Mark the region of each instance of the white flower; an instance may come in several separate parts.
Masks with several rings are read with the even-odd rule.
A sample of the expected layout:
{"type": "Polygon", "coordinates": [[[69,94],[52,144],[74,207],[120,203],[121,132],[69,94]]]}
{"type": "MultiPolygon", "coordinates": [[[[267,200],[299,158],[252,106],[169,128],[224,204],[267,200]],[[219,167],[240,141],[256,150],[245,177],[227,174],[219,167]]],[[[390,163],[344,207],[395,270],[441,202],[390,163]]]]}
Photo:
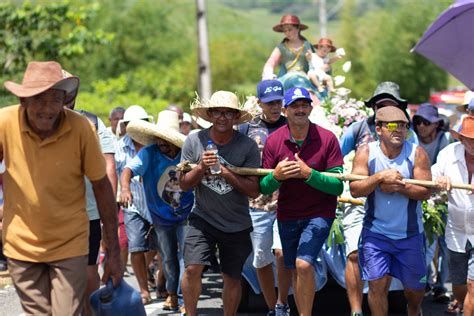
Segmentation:
{"type": "Polygon", "coordinates": [[[345,73],[346,73],[350,71],[351,67],[351,61],[347,61],[343,64],[342,69],[345,73]]]}
{"type": "Polygon", "coordinates": [[[340,47],[342,48],[338,48],[335,52],[336,56],[341,56],[341,57],[346,55],[346,53],[344,49],[345,48],[340,47]]]}
{"type": "Polygon", "coordinates": [[[334,90],[335,93],[342,97],[345,97],[350,94],[351,90],[346,88],[340,87],[342,88],[338,88],[334,90]]]}
{"type": "Polygon", "coordinates": [[[338,75],[334,77],[334,82],[335,86],[338,86],[342,84],[343,82],[344,84],[345,78],[346,77],[338,75]]]}

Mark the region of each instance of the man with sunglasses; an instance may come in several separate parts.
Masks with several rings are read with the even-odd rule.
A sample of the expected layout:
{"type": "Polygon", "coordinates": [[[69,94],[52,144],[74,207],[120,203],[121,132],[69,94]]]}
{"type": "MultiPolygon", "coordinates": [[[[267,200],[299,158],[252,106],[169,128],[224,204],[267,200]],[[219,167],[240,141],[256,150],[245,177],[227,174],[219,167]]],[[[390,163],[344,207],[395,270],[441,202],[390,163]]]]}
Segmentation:
{"type": "MultiPolygon", "coordinates": [[[[362,316],[363,288],[363,282],[361,281],[358,254],[358,242],[362,228],[362,224],[365,213],[364,206],[348,204],[344,208],[343,223],[347,261],[345,272],[346,289],[353,316],[362,316]]],[[[364,145],[377,140],[378,137],[375,124],[376,114],[364,120],[351,124],[341,138],[340,143],[342,154],[344,156],[364,145]]],[[[393,106],[399,108],[404,111],[407,118],[406,110],[408,102],[404,99],[400,97],[400,89],[397,83],[386,81],[388,82],[381,82],[376,88],[372,97],[365,101],[366,106],[372,108],[375,114],[378,109],[388,106],[393,106]]],[[[409,129],[406,134],[406,140],[411,143],[418,144],[418,140],[416,135],[413,130],[409,129]]],[[[365,197],[359,199],[365,201],[365,197]]]]}
{"type": "Polygon", "coordinates": [[[248,122],[252,117],[249,112],[240,108],[238,97],[233,93],[226,91],[218,91],[213,94],[209,100],[196,100],[192,107],[195,115],[213,124],[211,127],[189,135],[183,145],[181,161],[189,161],[198,165],[190,171],[180,174],[180,187],[184,192],[194,188],[195,202],[189,220],[188,230],[185,238],[184,253],[185,270],[182,282],[182,288],[186,309],[186,316],[197,316],[197,305],[201,289],[201,276],[205,266],[209,266],[213,262],[216,245],[219,250],[219,259],[224,283],[222,295],[224,315],[235,315],[240,302],[241,292],[241,272],[245,262],[252,250],[250,235],[252,223],[249,213],[249,196],[254,198],[259,195],[258,176],[240,176],[231,171],[229,167],[245,167],[256,168],[260,167],[260,154],[255,141],[233,129],[234,125],[248,122]],[[220,160],[220,174],[211,174],[209,168],[220,160]],[[205,151],[209,140],[217,145],[218,155],[213,151],[205,151]]]}
{"type": "MultiPolygon", "coordinates": [[[[278,315],[282,316],[289,315],[290,311],[287,299],[291,278],[291,271],[284,268],[283,259],[280,240],[275,222],[276,216],[276,207],[278,196],[278,190],[269,195],[260,195],[255,199],[249,199],[253,229],[251,235],[253,250],[253,265],[256,270],[258,280],[269,311],[267,315],[278,315]],[[273,267],[273,263],[276,258],[278,281],[278,296],[276,296],[273,267]],[[274,248],[275,255],[271,252],[274,248]]],[[[287,123],[286,117],[281,114],[284,95],[284,88],[279,80],[263,80],[257,86],[258,105],[262,109],[262,113],[257,115],[251,122],[239,125],[240,132],[255,140],[262,151],[269,135],[287,123]]]]}
{"type": "Polygon", "coordinates": [[[422,103],[419,107],[416,113],[413,117],[413,127],[419,139],[419,145],[423,147],[429,155],[431,163],[432,164],[436,163],[436,158],[441,149],[447,146],[450,142],[449,134],[442,129],[444,122],[438,113],[438,109],[429,103],[422,103]]]}
{"type": "Polygon", "coordinates": [[[421,201],[429,198],[431,193],[429,188],[405,183],[404,179],[431,180],[430,161],[424,149],[406,141],[409,123],[406,113],[397,107],[389,106],[377,110],[375,119],[378,141],[361,146],[355,154],[352,173],[369,177],[363,180],[353,181],[350,185],[352,196],[357,197],[367,196],[366,209],[359,245],[359,262],[362,269],[362,279],[369,281],[369,290],[368,299],[372,315],[388,315],[388,291],[392,276],[397,278],[402,282],[407,300],[407,312],[409,316],[419,315],[426,285],[426,271],[421,201]]]}
{"type": "MultiPolygon", "coordinates": [[[[438,115],[438,108],[428,103],[422,103],[413,118],[413,127],[420,141],[419,145],[425,149],[430,159],[431,165],[436,163],[438,154],[441,150],[451,143],[451,138],[449,132],[445,132],[443,119],[438,115]]],[[[427,244],[427,250],[426,248],[428,269],[430,269],[430,264],[435,254],[437,247],[438,249],[439,259],[435,262],[441,262],[440,272],[436,268],[436,284],[430,284],[429,288],[432,288],[433,298],[436,302],[443,303],[449,302],[450,296],[446,294],[447,290],[444,285],[447,280],[448,275],[447,258],[447,250],[444,236],[436,237],[432,244],[427,244]]]]}

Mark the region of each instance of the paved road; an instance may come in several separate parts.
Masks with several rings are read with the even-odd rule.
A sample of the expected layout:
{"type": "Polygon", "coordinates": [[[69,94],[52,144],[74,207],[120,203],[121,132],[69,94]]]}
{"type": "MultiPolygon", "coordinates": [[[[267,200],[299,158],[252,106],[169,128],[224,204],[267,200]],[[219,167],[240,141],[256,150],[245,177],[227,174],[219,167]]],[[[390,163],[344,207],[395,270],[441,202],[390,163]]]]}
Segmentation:
{"type": "MultiPolygon", "coordinates": [[[[316,304],[313,315],[330,316],[345,316],[349,315],[349,309],[344,290],[334,283],[329,282],[323,290],[316,295],[316,304]]],[[[203,291],[200,298],[198,306],[199,315],[222,315],[222,302],[220,298],[222,291],[222,280],[219,274],[214,272],[208,272],[204,275],[203,284],[203,291]]],[[[19,301],[13,286],[4,286],[0,281],[0,316],[9,316],[22,315],[22,311],[20,306],[19,301]]],[[[237,316],[261,316],[265,315],[264,308],[264,302],[262,296],[250,295],[245,297],[246,305],[240,306],[244,308],[237,316]]],[[[441,316],[445,314],[446,305],[434,303],[431,297],[426,297],[423,306],[423,315],[441,316]]],[[[168,312],[162,310],[163,300],[154,300],[153,303],[146,306],[147,315],[179,315],[179,313],[168,312]]],[[[124,278],[127,282],[137,288],[136,282],[134,276],[124,278]]],[[[405,313],[392,313],[391,311],[390,315],[405,315],[405,313]]],[[[3,276],[3,284],[8,283],[6,278],[3,276]]],[[[370,313],[365,310],[366,316],[370,313]]],[[[400,309],[404,306],[398,306],[400,309]]],[[[246,292],[244,286],[244,293],[246,292]]]]}

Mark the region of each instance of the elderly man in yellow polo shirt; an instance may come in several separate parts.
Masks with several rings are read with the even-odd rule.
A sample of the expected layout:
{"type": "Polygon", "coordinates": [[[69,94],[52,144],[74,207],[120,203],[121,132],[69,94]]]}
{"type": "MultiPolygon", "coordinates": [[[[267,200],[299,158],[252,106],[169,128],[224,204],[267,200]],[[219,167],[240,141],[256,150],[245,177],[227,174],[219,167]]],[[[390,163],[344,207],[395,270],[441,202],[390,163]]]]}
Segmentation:
{"type": "Polygon", "coordinates": [[[20,99],[20,104],[0,109],[0,161],[4,160],[6,169],[3,176],[4,186],[4,217],[3,228],[4,252],[8,260],[8,268],[26,314],[80,315],[82,308],[82,301],[86,284],[89,224],[86,210],[84,176],[88,177],[92,184],[103,226],[104,238],[108,248],[108,258],[103,280],[111,278],[116,287],[122,278],[122,271],[117,238],[117,207],[110,183],[106,175],[105,163],[93,128],[86,118],[63,106],[66,98],[78,88],[80,78],[74,77],[64,78],[60,65],[55,62],[29,62],[21,85],[10,81],[5,82],[5,88],[20,99]]]}

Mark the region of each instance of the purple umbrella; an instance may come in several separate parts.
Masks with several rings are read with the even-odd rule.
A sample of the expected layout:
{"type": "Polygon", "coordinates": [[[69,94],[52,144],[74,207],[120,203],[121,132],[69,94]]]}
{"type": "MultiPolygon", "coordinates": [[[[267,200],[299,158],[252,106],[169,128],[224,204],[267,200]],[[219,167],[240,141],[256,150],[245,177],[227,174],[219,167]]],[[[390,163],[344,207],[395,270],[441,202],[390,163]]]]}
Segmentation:
{"type": "Polygon", "coordinates": [[[426,57],[443,69],[450,73],[459,80],[466,85],[469,89],[474,90],[474,0],[458,0],[440,15],[439,15],[412,50],[426,57]]]}

